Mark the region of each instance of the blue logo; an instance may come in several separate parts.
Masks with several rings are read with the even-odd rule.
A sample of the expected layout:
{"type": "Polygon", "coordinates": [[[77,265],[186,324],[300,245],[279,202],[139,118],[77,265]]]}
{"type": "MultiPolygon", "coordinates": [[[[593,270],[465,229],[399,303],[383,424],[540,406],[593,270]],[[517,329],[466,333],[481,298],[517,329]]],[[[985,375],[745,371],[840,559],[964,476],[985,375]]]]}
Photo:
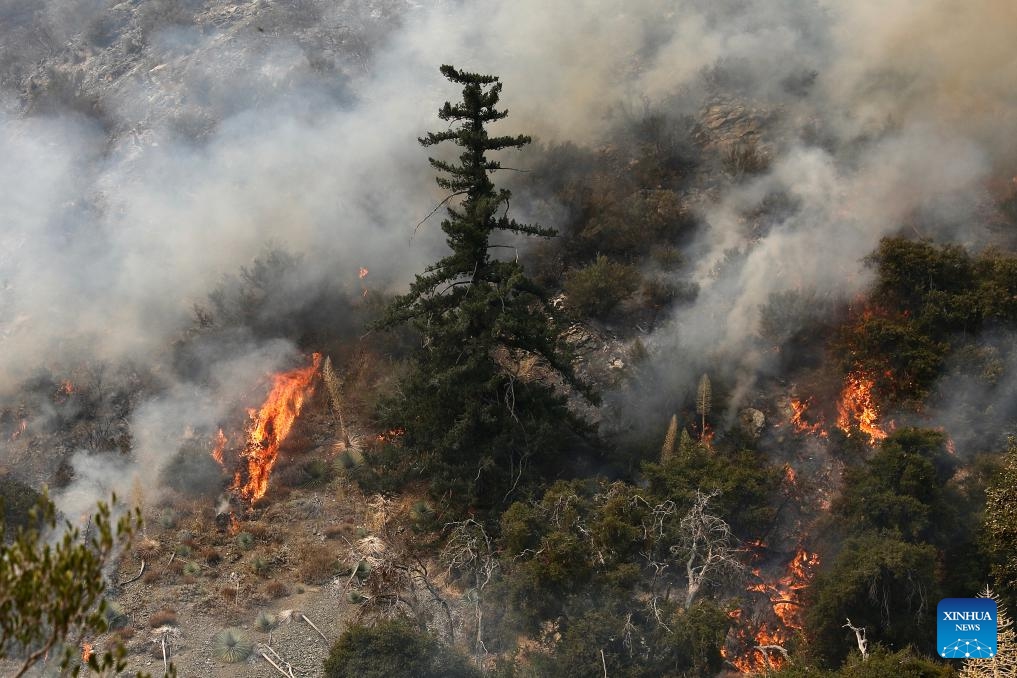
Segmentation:
{"type": "Polygon", "coordinates": [[[937,643],[939,655],[944,658],[993,658],[997,651],[997,606],[995,601],[989,598],[948,598],[940,601],[937,610],[937,643]]]}

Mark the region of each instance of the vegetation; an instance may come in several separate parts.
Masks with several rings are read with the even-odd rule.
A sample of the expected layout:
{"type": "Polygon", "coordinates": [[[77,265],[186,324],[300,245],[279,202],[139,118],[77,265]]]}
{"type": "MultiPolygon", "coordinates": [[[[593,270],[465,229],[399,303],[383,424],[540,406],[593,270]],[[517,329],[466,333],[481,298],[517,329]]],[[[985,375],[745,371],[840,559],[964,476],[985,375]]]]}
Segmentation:
{"type": "MultiPolygon", "coordinates": [[[[115,519],[116,497],[111,504],[100,503],[91,521],[89,533],[83,538],[80,530],[68,523],[61,526],[63,533],[53,542],[49,536],[57,527],[56,511],[44,494],[28,517],[27,526],[22,526],[9,538],[6,521],[0,525],[0,659],[11,657],[22,663],[14,675],[19,678],[53,652],[57,652],[60,669],[76,675],[82,670],[77,660],[78,646],[85,637],[97,635],[109,627],[109,606],[104,597],[104,570],[116,553],[140,526],[140,515],[128,513],[115,519]]],[[[124,649],[118,645],[102,655],[94,654],[86,664],[93,671],[124,670],[124,649]]]]}
{"type": "Polygon", "coordinates": [[[226,628],[219,632],[214,638],[214,650],[217,657],[225,663],[236,663],[246,660],[253,651],[253,644],[244,632],[235,628],[226,628]]]}
{"type": "Polygon", "coordinates": [[[450,141],[463,150],[457,162],[431,158],[431,165],[443,174],[436,179],[438,186],[450,193],[444,203],[462,197],[441,223],[451,252],[417,276],[408,293],[392,303],[383,325],[391,327],[411,321],[422,336],[422,346],[397,402],[390,403],[388,419],[406,429],[405,444],[422,455],[423,469],[438,495],[446,494],[480,503],[497,502],[559,465],[551,451],[570,448],[569,429],[578,430],[578,423],[565,406],[564,397],[541,379],[520,374],[520,362],[534,356],[577,387],[543,292],[527,277],[517,260],[492,257],[491,235],[506,233],[546,238],[555,234],[552,229],[519,223],[504,214],[511,195],[507,189],[496,189],[489,175],[503,168],[500,161],[488,158],[490,152],[523,147],[531,140],[526,136],[490,136],[487,127],[507,115],[496,108],[502,86],[496,77],[460,71],[448,65],[440,70],[451,81],[463,86],[462,102],[444,104],[438,115],[453,126],[419,140],[426,147],[450,141]]]}
{"type": "Polygon", "coordinates": [[[468,661],[404,619],[393,619],[380,622],[371,627],[354,625],[346,629],[332,647],[324,667],[326,678],[344,678],[348,676],[359,676],[365,678],[472,678],[481,674],[469,665],[468,661]]]}

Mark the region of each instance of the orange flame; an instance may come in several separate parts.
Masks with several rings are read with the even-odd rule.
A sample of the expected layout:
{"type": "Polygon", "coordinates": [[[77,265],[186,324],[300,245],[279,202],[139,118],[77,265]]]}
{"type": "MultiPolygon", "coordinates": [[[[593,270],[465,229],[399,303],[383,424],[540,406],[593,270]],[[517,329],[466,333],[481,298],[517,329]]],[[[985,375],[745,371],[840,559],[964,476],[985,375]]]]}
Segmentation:
{"type": "Polygon", "coordinates": [[[792,632],[802,630],[801,611],[801,593],[809,584],[820,561],[819,555],[799,547],[786,568],[784,576],[773,582],[763,581],[759,569],[753,569],[753,574],[761,581],[748,585],[745,590],[763,593],[768,595],[774,614],[781,624],[771,626],[764,621],[750,637],[744,630],[738,635],[743,644],[752,644],[751,648],[729,661],[742,673],[754,673],[779,669],[785,661],[781,653],[765,652],[757,649],[761,646],[774,645],[783,647],[792,638],[792,632]]]}
{"type": "Polygon", "coordinates": [[[87,663],[90,659],[93,653],[93,644],[86,642],[82,642],[82,653],[81,655],[83,663],[87,663]]]}
{"type": "Polygon", "coordinates": [[[380,444],[394,439],[400,437],[405,434],[405,429],[401,427],[399,427],[380,433],[375,436],[377,442],[380,444]]]}
{"type": "Polygon", "coordinates": [[[59,391],[65,395],[69,395],[73,394],[75,390],[75,386],[72,382],[68,380],[64,380],[61,384],[59,391]]]}
{"type": "Polygon", "coordinates": [[[855,372],[847,376],[838,407],[838,413],[837,426],[850,436],[851,425],[855,425],[870,436],[874,442],[885,439],[888,434],[879,424],[879,411],[872,395],[872,390],[874,382],[871,378],[861,373],[855,372]]]}
{"type": "Polygon", "coordinates": [[[22,434],[27,430],[28,420],[24,418],[20,420],[17,428],[10,437],[10,440],[13,441],[17,439],[22,434]]]}
{"type": "Polygon", "coordinates": [[[798,399],[792,399],[788,402],[791,409],[790,423],[795,433],[812,434],[817,434],[821,436],[827,435],[823,428],[823,423],[821,420],[811,424],[804,420],[804,414],[811,404],[813,399],[809,398],[803,401],[798,399]]]}
{"type": "Polygon", "coordinates": [[[369,269],[365,267],[360,267],[359,269],[358,276],[361,280],[362,279],[366,278],[369,273],[369,269]]]}
{"type": "Polygon", "coordinates": [[[229,440],[220,427],[215,438],[214,446],[211,455],[216,462],[221,466],[224,466],[224,450],[229,440]]]}
{"type": "Polygon", "coordinates": [[[237,535],[240,531],[240,524],[235,514],[231,511],[229,515],[229,527],[228,531],[229,535],[233,536],[237,535]]]}
{"type": "Polygon", "coordinates": [[[239,472],[235,478],[233,489],[252,503],[262,498],[266,493],[271,472],[277,460],[279,448],[288,435],[307,398],[313,393],[312,381],[321,364],[321,354],[315,353],[309,366],[274,375],[272,388],[260,410],[248,410],[252,422],[247,434],[247,443],[243,456],[247,458],[247,482],[241,485],[239,472]]]}

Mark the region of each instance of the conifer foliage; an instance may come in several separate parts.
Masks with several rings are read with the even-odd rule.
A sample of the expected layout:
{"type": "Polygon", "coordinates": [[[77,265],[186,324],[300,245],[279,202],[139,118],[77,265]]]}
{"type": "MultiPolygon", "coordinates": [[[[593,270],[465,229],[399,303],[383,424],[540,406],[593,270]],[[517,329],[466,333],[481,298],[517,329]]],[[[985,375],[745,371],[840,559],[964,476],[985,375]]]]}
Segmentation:
{"type": "Polygon", "coordinates": [[[519,366],[536,358],[544,373],[581,387],[573,377],[557,328],[541,290],[527,277],[516,258],[500,259],[491,255],[500,243],[491,243],[492,235],[554,236],[553,229],[517,222],[507,216],[511,192],[494,186],[490,174],[502,168],[500,161],[488,157],[488,153],[519,148],[531,141],[527,136],[491,136],[486,126],[506,117],[507,112],[496,108],[502,87],[497,77],[461,71],[449,65],[440,67],[444,77],[463,87],[461,102],[444,104],[438,116],[451,124],[447,131],[431,132],[419,140],[426,148],[450,141],[462,150],[457,161],[430,158],[431,165],[438,170],[437,184],[448,192],[448,217],[441,222],[451,252],[417,276],[408,293],[396,299],[388,310],[383,327],[411,322],[423,336],[421,351],[399,399],[390,408],[388,417],[406,429],[406,444],[422,454],[436,489],[468,497],[501,498],[536,472],[547,472],[553,450],[561,450],[570,417],[563,400],[547,383],[551,380],[524,373],[519,366]]]}

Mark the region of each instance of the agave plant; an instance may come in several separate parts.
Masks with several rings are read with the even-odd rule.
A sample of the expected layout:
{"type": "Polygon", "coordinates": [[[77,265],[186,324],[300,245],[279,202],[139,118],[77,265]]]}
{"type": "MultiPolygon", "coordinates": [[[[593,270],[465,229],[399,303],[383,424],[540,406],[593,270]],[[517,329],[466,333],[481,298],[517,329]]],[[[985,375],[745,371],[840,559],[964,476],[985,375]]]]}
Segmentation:
{"type": "Polygon", "coordinates": [[[221,661],[228,663],[235,663],[247,659],[253,651],[253,645],[249,638],[241,630],[234,628],[226,628],[219,632],[214,639],[214,649],[217,656],[221,661]]]}

